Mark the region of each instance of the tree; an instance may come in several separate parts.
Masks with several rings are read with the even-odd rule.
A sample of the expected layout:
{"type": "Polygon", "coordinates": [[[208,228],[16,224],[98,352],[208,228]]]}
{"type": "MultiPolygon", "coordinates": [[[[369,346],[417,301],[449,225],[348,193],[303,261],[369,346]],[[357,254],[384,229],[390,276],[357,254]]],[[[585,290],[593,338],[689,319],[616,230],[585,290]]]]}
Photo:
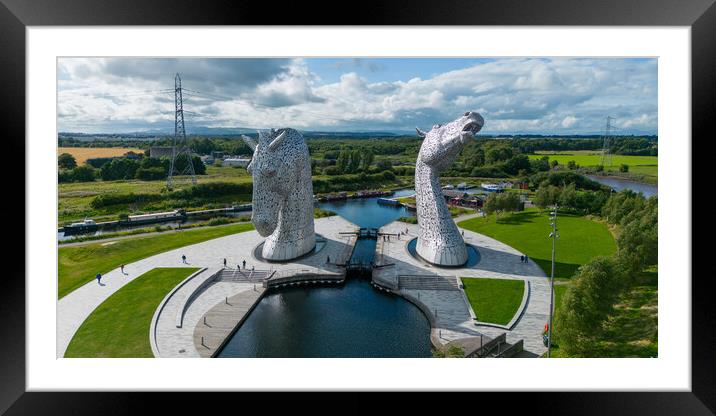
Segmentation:
{"type": "Polygon", "coordinates": [[[578,167],[575,161],[573,160],[569,160],[567,166],[569,170],[574,170],[578,167]]]}
{"type": "Polygon", "coordinates": [[[71,174],[71,180],[74,182],[91,182],[95,180],[95,169],[88,165],[84,165],[72,169],[71,174]]]}
{"type": "Polygon", "coordinates": [[[491,193],[488,197],[484,205],[485,213],[489,215],[495,213],[497,220],[503,212],[511,212],[518,211],[521,207],[521,203],[518,195],[510,192],[505,192],[503,193],[491,193]]]}
{"type": "Polygon", "coordinates": [[[554,205],[558,202],[560,195],[561,191],[559,187],[545,183],[543,183],[537,190],[533,199],[533,203],[539,207],[543,208],[554,205]]]}
{"type": "Polygon", "coordinates": [[[387,170],[392,170],[392,162],[389,160],[385,159],[381,159],[376,162],[376,170],[379,172],[387,170]]]}
{"type": "Polygon", "coordinates": [[[76,159],[71,154],[67,153],[63,153],[58,156],[58,164],[59,168],[66,169],[72,169],[76,167],[77,167],[76,159]]]}
{"type": "Polygon", "coordinates": [[[336,160],[336,166],[340,173],[346,173],[349,165],[350,159],[350,151],[347,149],[342,149],[339,154],[336,160]]]}
{"type": "Polygon", "coordinates": [[[645,268],[658,263],[658,206],[656,197],[652,197],[645,201],[638,210],[635,210],[625,216],[622,221],[621,231],[617,241],[618,250],[617,255],[632,275],[641,271],[645,268]]]}
{"type": "Polygon", "coordinates": [[[557,167],[558,165],[558,161],[555,159],[550,161],[550,165],[553,169],[557,167]]]}
{"type": "Polygon", "coordinates": [[[559,333],[561,342],[559,347],[570,355],[588,355],[602,331],[602,324],[613,311],[613,306],[627,285],[624,272],[617,261],[611,257],[597,257],[579,268],[563,297],[561,305],[555,321],[555,327],[559,333]]]}

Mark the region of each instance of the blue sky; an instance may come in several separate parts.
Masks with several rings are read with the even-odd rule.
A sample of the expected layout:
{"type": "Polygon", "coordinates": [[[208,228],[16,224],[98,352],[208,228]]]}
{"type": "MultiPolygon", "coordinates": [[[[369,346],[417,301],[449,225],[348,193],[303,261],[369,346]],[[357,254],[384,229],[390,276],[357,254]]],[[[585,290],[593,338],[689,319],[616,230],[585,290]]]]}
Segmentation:
{"type": "Polygon", "coordinates": [[[174,73],[181,73],[184,88],[187,130],[198,127],[250,128],[291,127],[303,130],[344,131],[407,131],[453,120],[468,110],[481,112],[485,120],[484,134],[598,134],[603,130],[605,116],[616,117],[617,132],[624,134],[657,134],[657,59],[585,58],[270,58],[256,59],[234,58],[62,58],[58,60],[58,126],[60,131],[95,133],[114,133],[161,130],[173,131],[173,101],[174,73]]]}

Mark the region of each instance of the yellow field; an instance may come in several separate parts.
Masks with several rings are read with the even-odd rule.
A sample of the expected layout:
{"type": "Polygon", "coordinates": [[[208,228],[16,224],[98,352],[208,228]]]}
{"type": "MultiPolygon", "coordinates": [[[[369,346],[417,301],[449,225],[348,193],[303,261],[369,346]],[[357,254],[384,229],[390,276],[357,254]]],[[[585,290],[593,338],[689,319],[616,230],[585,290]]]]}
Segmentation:
{"type": "Polygon", "coordinates": [[[74,156],[77,162],[78,166],[84,164],[87,159],[96,158],[121,156],[130,151],[137,153],[143,153],[144,150],[136,148],[92,148],[70,147],[58,147],[57,152],[58,156],[63,153],[68,153],[74,156]]]}

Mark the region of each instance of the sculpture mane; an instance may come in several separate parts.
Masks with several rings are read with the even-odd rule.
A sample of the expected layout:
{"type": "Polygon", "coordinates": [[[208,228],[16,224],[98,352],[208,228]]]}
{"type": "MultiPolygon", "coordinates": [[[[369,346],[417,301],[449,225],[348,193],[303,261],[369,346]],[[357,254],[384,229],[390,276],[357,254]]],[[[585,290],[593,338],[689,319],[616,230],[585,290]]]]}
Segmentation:
{"type": "Polygon", "coordinates": [[[468,255],[464,241],[448,210],[439,181],[439,173],[452,164],[462,148],[484,125],[484,119],[477,112],[466,112],[463,116],[448,124],[435,126],[427,133],[417,129],[419,135],[425,137],[416,162],[415,180],[417,217],[419,226],[419,233],[416,250],[422,258],[433,264],[447,266],[461,266],[467,261],[468,255]]]}
{"type": "Polygon", "coordinates": [[[253,152],[253,158],[247,169],[253,178],[252,222],[260,235],[266,238],[262,251],[263,259],[275,261],[284,261],[299,257],[313,250],[316,244],[313,213],[314,208],[310,158],[307,146],[301,133],[293,129],[285,128],[266,132],[260,131],[258,142],[246,136],[241,136],[253,152]]]}

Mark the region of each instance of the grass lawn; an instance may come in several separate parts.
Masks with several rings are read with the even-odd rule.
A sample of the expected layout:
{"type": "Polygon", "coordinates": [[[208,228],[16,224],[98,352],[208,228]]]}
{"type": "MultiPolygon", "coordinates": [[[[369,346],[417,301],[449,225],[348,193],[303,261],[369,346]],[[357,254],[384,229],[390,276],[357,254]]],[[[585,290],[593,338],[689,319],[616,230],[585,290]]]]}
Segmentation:
{"type": "Polygon", "coordinates": [[[465,292],[478,320],[484,322],[505,325],[511,321],[521,304],[524,292],[524,280],[476,278],[461,277],[465,288],[465,292]]]}
{"type": "Polygon", "coordinates": [[[82,324],[72,339],[64,356],[66,357],[109,358],[136,358],[153,357],[149,339],[150,324],[155,311],[168,292],[183,280],[199,268],[156,268],[140,276],[120,289],[98,306],[82,324]]]}
{"type": "MultiPolygon", "coordinates": [[[[479,217],[460,222],[459,226],[496,239],[526,254],[533,260],[549,275],[551,271],[551,253],[552,245],[548,236],[551,230],[548,213],[535,209],[529,209],[525,211],[508,214],[496,221],[495,216],[479,217]]],[[[571,278],[578,267],[596,256],[613,254],[616,250],[616,244],[612,235],[605,225],[582,216],[558,214],[558,226],[560,237],[557,241],[556,248],[555,278],[571,278]]]]}
{"type": "MultiPolygon", "coordinates": [[[[658,156],[640,156],[618,155],[611,155],[612,165],[603,168],[609,171],[618,171],[621,164],[628,164],[630,172],[656,177],[658,173],[658,156]]],[[[601,165],[602,155],[600,151],[573,151],[551,152],[543,151],[533,155],[527,155],[532,160],[539,159],[544,156],[548,156],[550,161],[555,160],[561,165],[567,165],[569,161],[574,160],[579,166],[590,167],[601,165]]]]}
{"type": "Polygon", "coordinates": [[[253,229],[251,222],[232,225],[174,232],[152,236],[131,238],[116,241],[111,244],[103,243],[98,243],[69,247],[59,247],[58,252],[58,298],[61,298],[77,288],[94,279],[97,272],[104,274],[118,267],[122,264],[128,264],[159,253],[220,237],[253,229]]]}

